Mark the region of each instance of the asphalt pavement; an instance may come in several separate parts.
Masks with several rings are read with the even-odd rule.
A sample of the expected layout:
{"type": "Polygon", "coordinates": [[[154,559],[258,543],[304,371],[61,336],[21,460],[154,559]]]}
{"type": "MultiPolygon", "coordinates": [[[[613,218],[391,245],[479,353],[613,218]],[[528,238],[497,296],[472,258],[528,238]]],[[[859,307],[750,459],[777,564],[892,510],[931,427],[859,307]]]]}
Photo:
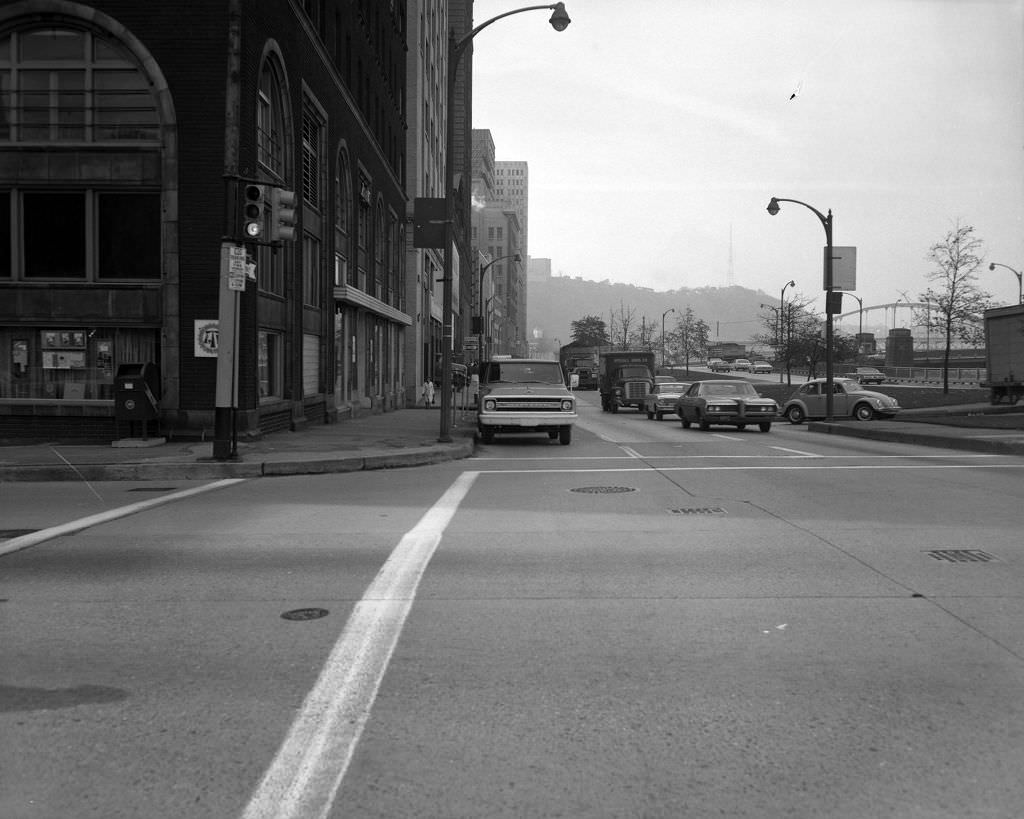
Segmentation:
{"type": "MultiPolygon", "coordinates": [[[[303,430],[268,434],[255,441],[238,441],[236,457],[223,461],[212,458],[212,441],[133,440],[104,444],[41,443],[0,446],[0,481],[123,480],[171,480],[267,477],[409,467],[471,457],[474,451],[475,418],[472,411],[455,409],[447,441],[440,441],[440,409],[416,407],[340,421],[332,424],[311,424],[303,430]]],[[[1024,409],[978,404],[901,412],[900,420],[859,422],[851,420],[809,423],[808,428],[815,432],[990,453],[1024,455],[1024,409]],[[991,424],[993,414],[1007,415],[1002,424],[991,424]]]]}

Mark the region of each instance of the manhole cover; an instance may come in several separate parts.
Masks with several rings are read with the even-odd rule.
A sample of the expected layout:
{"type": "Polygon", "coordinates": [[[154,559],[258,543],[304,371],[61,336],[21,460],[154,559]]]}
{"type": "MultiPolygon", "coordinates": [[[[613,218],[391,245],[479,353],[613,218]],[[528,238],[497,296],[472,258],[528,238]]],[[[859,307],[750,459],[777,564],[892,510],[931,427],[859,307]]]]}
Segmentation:
{"type": "Polygon", "coordinates": [[[699,507],[697,508],[681,508],[668,510],[670,514],[681,515],[705,515],[726,514],[726,509],[719,507],[699,507]]]}
{"type": "Polygon", "coordinates": [[[285,612],[281,616],[283,619],[295,621],[302,621],[318,619],[328,615],[330,611],[320,608],[303,608],[285,612]]]}
{"type": "Polygon", "coordinates": [[[613,494],[634,492],[635,488],[630,487],[608,486],[593,486],[591,487],[582,487],[576,488],[569,490],[576,493],[593,494],[613,494]]]}
{"type": "Polygon", "coordinates": [[[956,563],[975,562],[988,562],[996,560],[996,557],[981,550],[963,549],[952,549],[948,550],[933,550],[927,551],[924,553],[937,560],[956,563]]]}

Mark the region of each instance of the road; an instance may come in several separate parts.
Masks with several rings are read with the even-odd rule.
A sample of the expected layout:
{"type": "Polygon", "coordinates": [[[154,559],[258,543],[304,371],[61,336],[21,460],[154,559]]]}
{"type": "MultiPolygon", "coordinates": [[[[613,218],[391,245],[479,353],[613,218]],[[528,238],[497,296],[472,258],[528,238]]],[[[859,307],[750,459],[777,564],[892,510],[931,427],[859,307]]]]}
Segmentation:
{"type": "Polygon", "coordinates": [[[714,428],[709,433],[627,412],[601,414],[595,394],[581,393],[581,422],[568,448],[541,437],[499,438],[466,461],[411,469],[190,485],[3,485],[3,528],[39,529],[107,510],[110,519],[1,557],[0,813],[2,817],[549,817],[1017,817],[1024,802],[1024,577],[1020,525],[1024,460],[820,435],[783,423],[768,432],[714,428]],[[118,510],[142,497],[158,500],[185,490],[193,493],[122,517],[118,510]]]}

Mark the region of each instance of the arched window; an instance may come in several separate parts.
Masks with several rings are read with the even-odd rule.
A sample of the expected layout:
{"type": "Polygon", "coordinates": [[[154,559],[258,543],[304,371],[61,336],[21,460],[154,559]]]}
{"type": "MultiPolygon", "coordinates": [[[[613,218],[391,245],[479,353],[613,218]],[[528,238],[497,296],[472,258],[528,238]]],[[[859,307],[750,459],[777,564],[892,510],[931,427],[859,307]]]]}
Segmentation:
{"type": "Polygon", "coordinates": [[[343,148],[338,151],[335,167],[334,190],[335,275],[333,283],[337,286],[355,283],[354,271],[349,263],[350,253],[350,237],[352,213],[352,179],[346,152],[343,148]]]}
{"type": "Polygon", "coordinates": [[[281,90],[282,86],[281,75],[274,59],[268,58],[264,63],[261,73],[257,101],[257,153],[259,163],[272,173],[281,179],[285,179],[285,149],[284,102],[281,90]]]}
{"type": "Polygon", "coordinates": [[[52,25],[17,30],[0,37],[0,140],[23,143],[84,142],[157,142],[160,138],[157,106],[147,78],[134,58],[121,46],[92,31],[52,25]]]}

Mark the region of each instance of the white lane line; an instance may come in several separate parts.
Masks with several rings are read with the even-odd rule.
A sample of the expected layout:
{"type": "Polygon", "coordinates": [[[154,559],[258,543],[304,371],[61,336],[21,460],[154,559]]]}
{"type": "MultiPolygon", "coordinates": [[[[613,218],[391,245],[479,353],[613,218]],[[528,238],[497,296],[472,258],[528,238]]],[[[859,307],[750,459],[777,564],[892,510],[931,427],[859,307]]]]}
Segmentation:
{"type": "Polygon", "coordinates": [[[791,453],[800,456],[816,458],[824,457],[822,455],[784,447],[772,446],[771,449],[783,452],[791,453]]]}
{"type": "Polygon", "coordinates": [[[465,471],[451,486],[442,497],[399,542],[355,608],[278,752],[242,815],[244,819],[322,819],[328,815],[369,715],[379,687],[415,597],[418,584],[441,539],[443,533],[479,473],[465,471]]]}
{"type": "Polygon", "coordinates": [[[221,480],[109,510],[86,517],[0,542],[0,556],[34,546],[51,539],[70,534],[104,523],[199,494],[219,489],[245,481],[243,478],[221,480]]]}
{"type": "Polygon", "coordinates": [[[631,459],[640,459],[642,456],[635,450],[627,446],[623,445],[620,447],[631,459]]]}
{"type": "MultiPolygon", "coordinates": [[[[851,465],[799,465],[795,464],[787,465],[690,466],[627,467],[605,468],[495,469],[481,470],[481,474],[513,474],[626,473],[655,472],[661,474],[672,472],[703,471],[738,471],[747,472],[770,471],[789,471],[870,470],[931,470],[954,469],[1013,469],[1024,470],[1024,463],[992,464],[988,463],[950,464],[917,464],[895,465],[875,464],[851,465]]],[[[797,459],[781,459],[793,461],[797,459]]]]}
{"type": "Polygon", "coordinates": [[[712,437],[722,440],[735,441],[740,441],[744,439],[738,437],[726,435],[721,433],[712,433],[712,437]]]}

